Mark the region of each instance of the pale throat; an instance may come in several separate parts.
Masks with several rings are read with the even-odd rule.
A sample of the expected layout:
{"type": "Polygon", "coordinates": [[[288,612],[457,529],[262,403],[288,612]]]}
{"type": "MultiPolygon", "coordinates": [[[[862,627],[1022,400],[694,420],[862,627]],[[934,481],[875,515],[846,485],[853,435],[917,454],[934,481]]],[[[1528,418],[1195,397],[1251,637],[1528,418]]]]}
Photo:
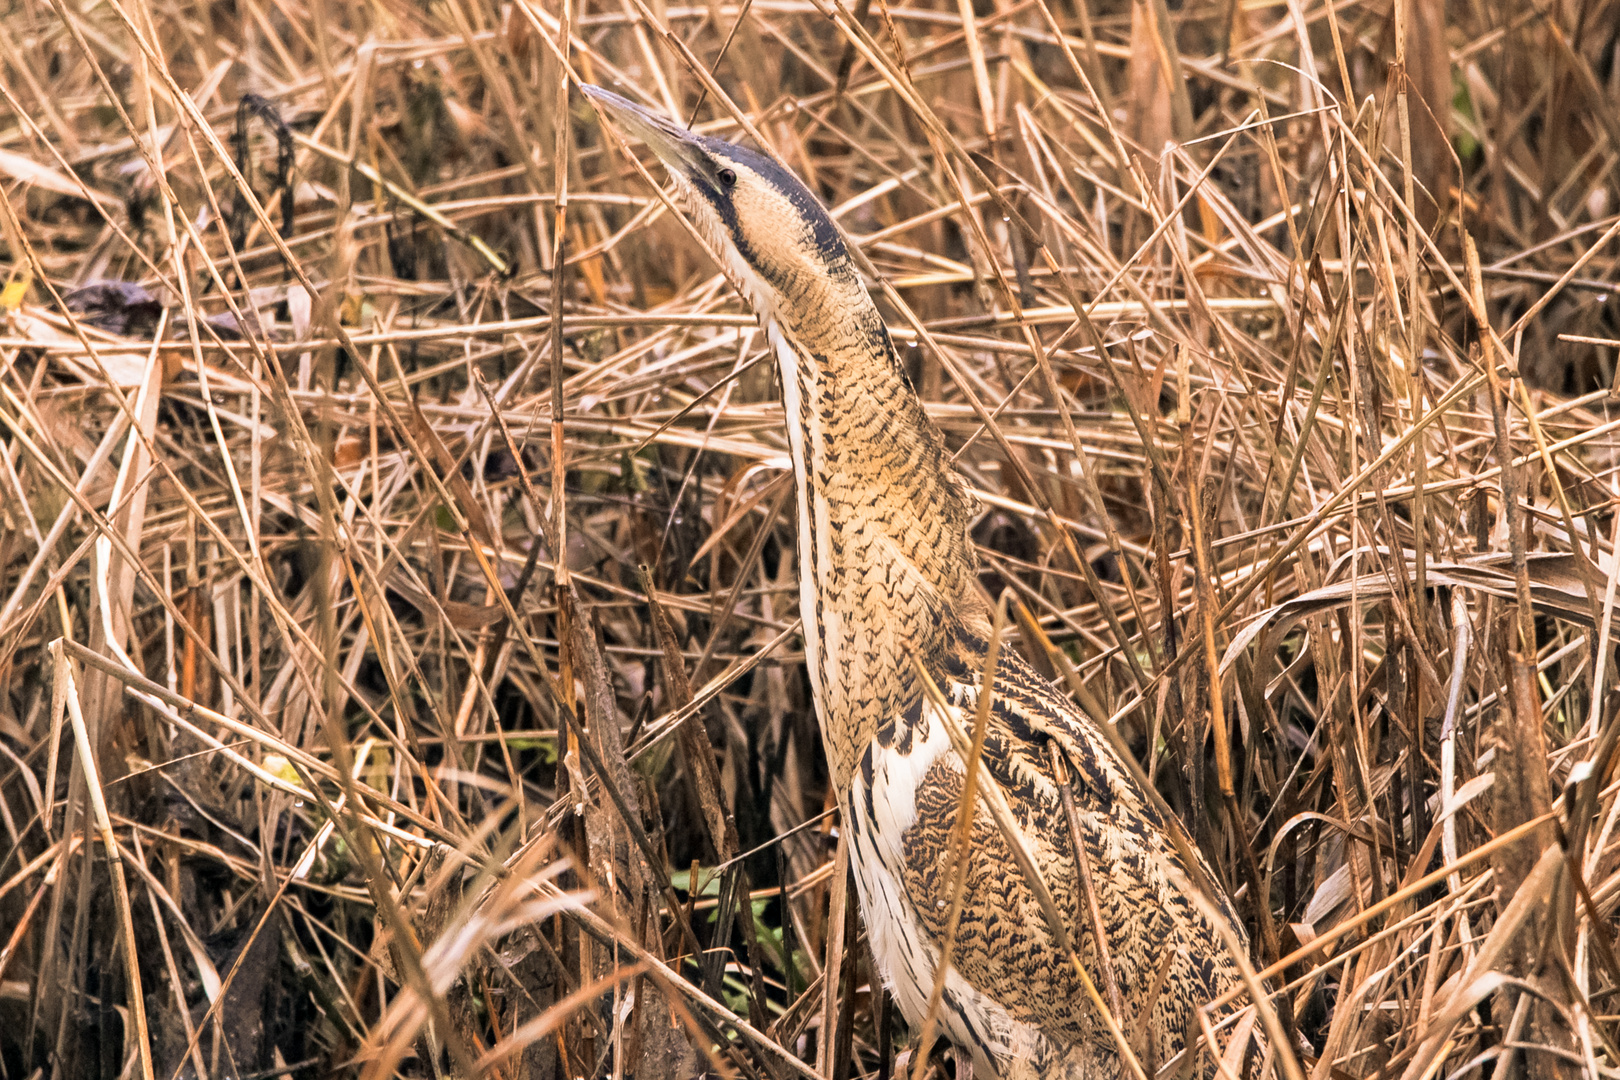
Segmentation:
{"type": "Polygon", "coordinates": [[[820,542],[817,561],[822,571],[870,571],[874,564],[913,578],[904,594],[885,597],[892,610],[917,593],[951,592],[958,584],[958,551],[941,552],[930,541],[941,513],[951,509],[937,505],[941,478],[934,474],[940,464],[919,453],[909,433],[915,423],[926,423],[914,395],[887,355],[886,341],[870,336],[882,328],[864,288],[854,297],[843,290],[815,288],[814,303],[792,305],[827,314],[786,320],[787,304],[756,307],[772,312],[762,320],[777,361],[784,401],[784,414],[797,482],[804,498],[800,510],[820,542]]]}
{"type": "Polygon", "coordinates": [[[777,313],[790,307],[773,294],[768,304],[755,304],[778,362],[796,489],[798,566],[807,660],[833,774],[842,788],[877,729],[903,714],[918,692],[914,676],[914,653],[926,660],[940,645],[949,616],[957,614],[976,585],[966,541],[967,504],[938,439],[895,361],[872,303],[862,288],[859,295],[817,296],[814,305],[795,301],[792,339],[784,333],[777,313]]]}

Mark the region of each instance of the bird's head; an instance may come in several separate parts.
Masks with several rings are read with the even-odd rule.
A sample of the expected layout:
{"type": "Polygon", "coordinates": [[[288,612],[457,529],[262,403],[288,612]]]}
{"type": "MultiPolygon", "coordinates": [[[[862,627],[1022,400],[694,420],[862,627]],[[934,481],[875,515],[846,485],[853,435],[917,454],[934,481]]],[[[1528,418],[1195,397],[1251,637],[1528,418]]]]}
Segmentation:
{"type": "Polygon", "coordinates": [[[597,86],[581,87],[600,112],[649,146],[666,167],[694,223],[724,261],[729,276],[744,293],[764,323],[791,312],[803,312],[854,287],[866,299],[841,236],[824,207],[798,178],[763,154],[682,128],[663,116],[597,86]]]}

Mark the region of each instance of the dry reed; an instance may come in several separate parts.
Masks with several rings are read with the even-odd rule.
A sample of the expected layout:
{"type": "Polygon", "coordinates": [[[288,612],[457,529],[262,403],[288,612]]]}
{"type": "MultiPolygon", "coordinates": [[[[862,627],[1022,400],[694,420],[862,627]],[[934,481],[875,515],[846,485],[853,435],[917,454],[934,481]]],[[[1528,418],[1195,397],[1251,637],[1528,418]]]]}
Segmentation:
{"type": "Polygon", "coordinates": [[[1616,596],[1616,233],[1620,231],[1620,2],[1496,0],[1139,0],[918,3],[824,0],[364,3],[16,0],[0,18],[0,225],[9,262],[0,319],[0,1077],[355,1076],[890,1078],[911,1037],[873,980],[847,881],[796,632],[797,590],[781,408],[754,320],[574,87],[607,84],[728,138],[758,137],[820,192],[863,257],[914,381],[986,507],[976,529],[987,592],[1008,597],[1024,653],[1109,719],[1236,896],[1268,994],[1262,1014],[1297,1051],[1246,1067],[1301,1078],[1615,1074],[1620,898],[1616,596]]]}

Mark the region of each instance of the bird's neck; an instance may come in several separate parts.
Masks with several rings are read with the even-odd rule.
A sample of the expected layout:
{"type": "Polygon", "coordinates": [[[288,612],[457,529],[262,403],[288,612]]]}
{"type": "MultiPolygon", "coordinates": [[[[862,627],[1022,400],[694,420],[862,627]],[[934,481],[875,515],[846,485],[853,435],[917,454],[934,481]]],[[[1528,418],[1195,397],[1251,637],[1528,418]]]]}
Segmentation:
{"type": "Polygon", "coordinates": [[[799,566],[807,660],[835,782],[843,790],[870,738],[918,699],[914,664],[942,648],[944,625],[982,613],[968,528],[975,513],[973,501],[951,466],[948,450],[905,376],[881,317],[854,275],[851,282],[823,282],[790,304],[793,315],[766,321],[781,367],[785,412],[797,486],[799,566]]]}

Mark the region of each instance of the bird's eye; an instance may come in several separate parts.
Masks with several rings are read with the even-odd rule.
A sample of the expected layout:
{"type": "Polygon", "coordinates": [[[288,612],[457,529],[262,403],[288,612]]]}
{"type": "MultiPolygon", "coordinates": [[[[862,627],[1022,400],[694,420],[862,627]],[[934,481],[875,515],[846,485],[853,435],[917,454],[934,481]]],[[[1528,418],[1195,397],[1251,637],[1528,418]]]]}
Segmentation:
{"type": "Polygon", "coordinates": [[[729,168],[721,168],[717,173],[717,178],[723,187],[730,188],[736,184],[737,178],[735,171],[729,168]]]}

